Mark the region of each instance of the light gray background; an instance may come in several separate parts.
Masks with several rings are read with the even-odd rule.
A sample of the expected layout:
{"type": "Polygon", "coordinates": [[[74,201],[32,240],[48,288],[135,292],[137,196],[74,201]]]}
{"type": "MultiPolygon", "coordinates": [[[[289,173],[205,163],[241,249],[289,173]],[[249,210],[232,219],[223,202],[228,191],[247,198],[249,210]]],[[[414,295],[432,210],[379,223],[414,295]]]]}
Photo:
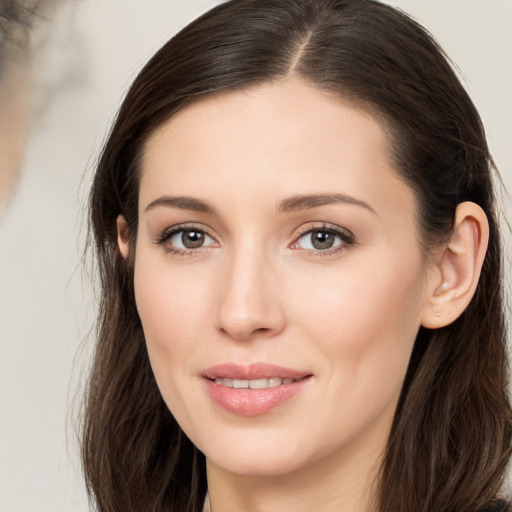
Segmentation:
{"type": "MultiPolygon", "coordinates": [[[[91,337],[83,343],[94,320],[94,299],[80,260],[84,236],[83,209],[94,161],[122,95],[142,64],[166,39],[187,22],[218,2],[214,0],[84,0],[66,3],[42,34],[43,43],[37,59],[36,113],[22,176],[17,193],[0,225],[0,512],[55,512],[84,511],[88,509],[81,477],[73,421],[78,412],[82,382],[90,359],[91,337]]],[[[470,93],[480,111],[488,131],[489,141],[507,188],[512,191],[512,10],[512,0],[397,0],[391,2],[417,17],[437,38],[458,65],[470,93]]],[[[510,219],[511,210],[509,201],[506,207],[510,219]]]]}

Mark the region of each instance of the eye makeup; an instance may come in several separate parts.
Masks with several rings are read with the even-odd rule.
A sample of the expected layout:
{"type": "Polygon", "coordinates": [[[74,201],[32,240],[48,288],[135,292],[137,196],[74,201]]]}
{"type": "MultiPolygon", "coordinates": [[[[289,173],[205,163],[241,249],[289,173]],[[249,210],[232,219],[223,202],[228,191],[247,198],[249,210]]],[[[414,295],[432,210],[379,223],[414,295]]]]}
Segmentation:
{"type": "MultiPolygon", "coordinates": [[[[305,251],[307,255],[322,256],[332,256],[347,249],[355,243],[354,235],[348,230],[333,224],[323,222],[321,223],[309,223],[303,226],[294,237],[293,242],[287,246],[291,249],[305,251]]],[[[166,252],[177,256],[187,256],[196,255],[206,249],[219,247],[219,243],[204,225],[189,223],[185,223],[168,227],[152,241],[156,244],[162,246],[166,252]]]]}

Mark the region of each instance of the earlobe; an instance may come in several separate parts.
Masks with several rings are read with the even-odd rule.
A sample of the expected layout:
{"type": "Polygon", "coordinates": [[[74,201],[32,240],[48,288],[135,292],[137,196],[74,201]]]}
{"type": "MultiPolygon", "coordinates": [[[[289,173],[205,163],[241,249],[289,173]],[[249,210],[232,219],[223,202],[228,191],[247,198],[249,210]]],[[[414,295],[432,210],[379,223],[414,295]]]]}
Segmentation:
{"type": "Polygon", "coordinates": [[[117,241],[119,250],[123,258],[126,259],[129,254],[129,229],[127,223],[125,219],[122,215],[119,215],[116,220],[117,228],[117,241]]]}
{"type": "Polygon", "coordinates": [[[487,218],[481,207],[471,202],[465,202],[458,205],[456,212],[454,229],[449,241],[439,249],[434,268],[429,277],[428,295],[422,314],[421,323],[425,328],[436,329],[449,325],[459,317],[469,304],[476,290],[487,248],[489,233],[489,228],[487,218]]]}

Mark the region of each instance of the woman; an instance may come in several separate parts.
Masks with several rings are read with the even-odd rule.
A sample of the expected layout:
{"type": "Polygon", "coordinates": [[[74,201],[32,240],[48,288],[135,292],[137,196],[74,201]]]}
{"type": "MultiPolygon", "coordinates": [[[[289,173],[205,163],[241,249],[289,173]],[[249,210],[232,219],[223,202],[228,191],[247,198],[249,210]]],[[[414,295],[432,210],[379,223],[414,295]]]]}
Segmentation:
{"type": "Polygon", "coordinates": [[[177,34],[145,66],[128,92],[99,162],[90,201],[91,221],[99,263],[102,291],[97,350],[90,381],[83,440],[84,467],[90,492],[100,511],[200,511],[205,503],[213,512],[311,510],[403,512],[505,510],[507,504],[498,498],[510,452],[511,412],[508,400],[500,246],[491,179],[492,162],[478,114],[439,47],[417,23],[390,7],[371,0],[233,0],[214,9],[177,34]]]}

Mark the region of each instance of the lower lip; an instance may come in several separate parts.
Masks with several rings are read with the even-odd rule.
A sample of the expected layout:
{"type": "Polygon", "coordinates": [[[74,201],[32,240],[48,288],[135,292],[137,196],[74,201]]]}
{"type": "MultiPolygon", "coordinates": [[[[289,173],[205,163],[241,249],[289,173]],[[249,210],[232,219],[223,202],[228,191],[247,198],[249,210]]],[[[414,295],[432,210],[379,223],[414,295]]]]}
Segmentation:
{"type": "Polygon", "coordinates": [[[218,384],[211,380],[206,379],[206,384],[208,393],[211,399],[224,409],[235,414],[248,417],[262,415],[277,407],[293,397],[303,389],[311,379],[311,377],[307,377],[289,384],[283,384],[275,387],[260,389],[237,389],[218,384]]]}

